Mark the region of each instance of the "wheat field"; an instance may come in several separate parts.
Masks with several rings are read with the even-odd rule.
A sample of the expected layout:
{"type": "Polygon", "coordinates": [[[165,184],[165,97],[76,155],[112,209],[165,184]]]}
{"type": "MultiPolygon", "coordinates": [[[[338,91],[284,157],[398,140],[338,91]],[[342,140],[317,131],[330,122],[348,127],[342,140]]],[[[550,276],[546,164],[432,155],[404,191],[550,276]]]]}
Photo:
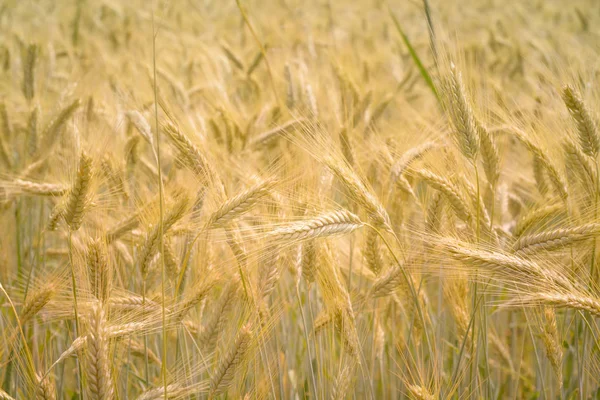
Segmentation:
{"type": "Polygon", "coordinates": [[[483,0],[59,0],[0,0],[0,399],[600,399],[600,183],[600,81],[600,2],[593,0],[557,1],[483,0]]]}

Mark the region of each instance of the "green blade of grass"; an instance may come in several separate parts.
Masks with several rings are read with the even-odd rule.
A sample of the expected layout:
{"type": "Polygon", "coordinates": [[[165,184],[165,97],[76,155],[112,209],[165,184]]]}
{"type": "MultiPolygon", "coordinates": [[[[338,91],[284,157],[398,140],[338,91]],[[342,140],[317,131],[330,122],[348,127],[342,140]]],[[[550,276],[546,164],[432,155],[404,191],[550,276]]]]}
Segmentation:
{"type": "Polygon", "coordinates": [[[420,73],[426,82],[427,86],[431,89],[439,103],[440,99],[436,89],[433,81],[429,73],[423,64],[421,60],[415,50],[410,41],[402,29],[399,22],[397,18],[389,8],[389,14],[393,21],[396,28],[408,50],[420,73]]]}

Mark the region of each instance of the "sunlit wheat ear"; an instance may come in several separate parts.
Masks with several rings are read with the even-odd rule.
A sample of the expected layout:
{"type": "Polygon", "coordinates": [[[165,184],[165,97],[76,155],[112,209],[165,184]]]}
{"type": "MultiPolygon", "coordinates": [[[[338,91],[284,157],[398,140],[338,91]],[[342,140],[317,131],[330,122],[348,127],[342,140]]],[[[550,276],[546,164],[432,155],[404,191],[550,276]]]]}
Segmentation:
{"type": "Polygon", "coordinates": [[[477,131],[476,120],[463,83],[461,73],[452,65],[449,75],[445,78],[444,87],[447,104],[446,107],[454,126],[455,134],[455,139],[462,154],[468,159],[474,161],[477,155],[479,148],[479,136],[477,131]]]}
{"type": "Polygon", "coordinates": [[[577,292],[572,289],[564,292],[565,293],[551,290],[546,292],[540,292],[519,296],[519,298],[507,304],[509,306],[514,305],[537,306],[545,306],[557,308],[564,308],[585,311],[596,317],[600,317],[600,299],[589,295],[582,291],[577,292]]]}
{"type": "MultiPolygon", "coordinates": [[[[179,398],[196,393],[201,389],[193,386],[191,387],[186,387],[176,383],[177,384],[173,384],[167,385],[167,390],[169,398],[179,398]]],[[[136,400],[160,400],[164,399],[164,395],[165,391],[164,386],[160,386],[155,388],[148,390],[142,393],[136,400]]]]}
{"type": "Polygon", "coordinates": [[[375,298],[388,296],[395,292],[399,288],[401,284],[404,279],[402,272],[403,267],[398,265],[394,265],[386,270],[382,274],[377,277],[372,286],[368,295],[375,298]]]}
{"type": "Polygon", "coordinates": [[[183,161],[187,167],[195,173],[202,182],[206,181],[211,182],[220,193],[222,195],[224,195],[224,188],[217,174],[201,151],[197,148],[187,136],[181,132],[179,128],[170,122],[168,122],[162,125],[162,129],[170,139],[173,144],[179,151],[183,161]]]}
{"type": "MultiPolygon", "coordinates": [[[[160,231],[161,226],[158,222],[148,232],[143,246],[139,254],[139,263],[143,276],[147,276],[152,259],[156,253],[159,242],[161,230],[160,231]]],[[[162,233],[164,234],[179,220],[183,217],[187,210],[189,202],[189,200],[185,195],[180,195],[175,204],[171,207],[163,218],[162,225],[162,233]]]]}
{"type": "Polygon", "coordinates": [[[467,333],[470,317],[468,302],[468,297],[469,291],[467,279],[458,278],[444,284],[443,290],[446,301],[455,322],[458,338],[462,340],[467,333]]]}
{"type": "Polygon", "coordinates": [[[420,170],[415,172],[416,176],[427,183],[429,185],[443,194],[459,218],[469,225],[473,222],[473,216],[468,206],[468,203],[466,199],[457,187],[449,180],[426,170],[420,170]]]}
{"type": "Polygon", "coordinates": [[[21,179],[16,179],[9,183],[17,189],[22,192],[30,195],[43,196],[60,196],[64,194],[68,191],[68,187],[64,185],[60,184],[46,183],[38,183],[25,180],[21,179]]]}
{"type": "Polygon", "coordinates": [[[71,231],[77,231],[82,224],[83,218],[88,201],[89,192],[92,175],[92,160],[84,151],[80,155],[79,164],[76,178],[71,188],[65,208],[64,213],[64,218],[71,231]]]}
{"type": "Polygon", "coordinates": [[[346,210],[342,210],[323,214],[314,218],[301,221],[277,228],[268,233],[268,240],[293,241],[299,241],[330,236],[347,234],[363,226],[363,224],[357,216],[346,210]]]}
{"type": "Polygon", "coordinates": [[[309,284],[315,280],[315,276],[317,265],[317,243],[314,241],[307,241],[300,244],[298,248],[297,259],[297,265],[298,271],[297,280],[298,278],[297,284],[298,283],[301,275],[309,284]]]}
{"type": "Polygon", "coordinates": [[[426,142],[410,149],[403,154],[392,166],[390,170],[390,184],[394,184],[402,175],[408,168],[412,163],[420,159],[425,156],[425,154],[436,147],[436,144],[433,142],[426,142]]]}
{"type": "Polygon", "coordinates": [[[232,307],[239,290],[239,280],[232,280],[225,288],[209,319],[205,325],[199,340],[200,345],[211,351],[214,349],[217,340],[227,318],[227,312],[232,307]]]}
{"type": "Polygon", "coordinates": [[[55,288],[49,285],[35,291],[29,295],[21,311],[20,320],[21,324],[24,324],[36,316],[51,300],[55,293],[55,288]]]}
{"type": "MultiPolygon", "coordinates": [[[[38,385],[36,393],[36,400],[56,400],[56,387],[50,379],[50,377],[46,377],[42,379],[39,375],[37,377],[38,381],[38,385]]],[[[0,399],[2,399],[1,394],[0,399]]]]}
{"type": "Polygon", "coordinates": [[[166,272],[169,279],[174,279],[178,276],[180,263],[177,256],[174,251],[173,246],[170,240],[165,240],[164,245],[164,252],[163,256],[166,272]]]}
{"type": "Polygon", "coordinates": [[[534,162],[539,162],[540,166],[546,171],[551,182],[556,192],[564,201],[568,196],[567,186],[562,175],[559,172],[555,165],[541,147],[530,140],[524,132],[518,129],[512,128],[511,130],[519,140],[530,152],[534,157],[534,162]]]}
{"type": "Polygon", "coordinates": [[[515,237],[519,237],[531,230],[539,224],[542,224],[549,219],[556,218],[565,212],[564,204],[559,203],[550,204],[531,210],[519,220],[518,220],[513,234],[515,237]]]}
{"type": "Polygon", "coordinates": [[[238,368],[245,360],[249,349],[252,336],[252,331],[250,325],[245,325],[239,332],[228,353],[224,355],[212,377],[210,385],[210,397],[213,398],[217,395],[224,393],[231,384],[238,368]]]}
{"type": "Polygon", "coordinates": [[[487,269],[502,276],[506,276],[509,279],[513,279],[515,283],[519,283],[519,279],[527,279],[527,283],[532,284],[537,281],[538,282],[563,288],[570,291],[574,289],[576,283],[572,281],[563,275],[549,268],[544,268],[537,263],[514,255],[505,254],[500,252],[469,248],[465,245],[460,243],[445,240],[440,242],[453,257],[469,266],[487,269]]]}
{"type": "Polygon", "coordinates": [[[563,143],[563,148],[565,151],[567,166],[571,171],[575,173],[585,190],[591,195],[594,193],[595,185],[597,178],[595,166],[593,160],[584,154],[582,150],[573,142],[568,140],[563,143]]]}
{"type": "Polygon", "coordinates": [[[438,233],[442,225],[444,202],[444,198],[441,192],[437,191],[436,192],[429,203],[427,209],[426,223],[426,227],[429,232],[438,233]]]}
{"type": "Polygon", "coordinates": [[[248,211],[263,197],[269,194],[277,182],[269,180],[259,183],[231,198],[221,205],[218,210],[213,213],[209,218],[206,226],[213,227],[217,227],[222,226],[244,214],[248,211]]]}
{"type": "Polygon", "coordinates": [[[561,228],[540,232],[525,236],[521,236],[515,244],[514,249],[516,254],[523,255],[532,254],[541,251],[551,251],[560,249],[565,247],[600,235],[600,224],[592,223],[574,227],[561,228]]]}
{"type": "Polygon", "coordinates": [[[546,353],[558,382],[559,388],[562,388],[563,383],[562,368],[562,362],[563,352],[560,339],[557,328],[556,317],[554,309],[550,307],[544,307],[544,321],[542,329],[542,340],[546,349],[546,353]]]}
{"type": "Polygon", "coordinates": [[[109,347],[104,310],[100,304],[94,304],[90,312],[89,321],[89,330],[87,344],[87,350],[85,356],[85,364],[88,389],[88,393],[91,399],[100,400],[108,400],[114,398],[114,391],[111,373],[109,347]]]}
{"type": "Polygon", "coordinates": [[[489,184],[493,187],[495,187],[500,176],[500,163],[496,141],[490,132],[481,124],[477,123],[477,130],[481,146],[480,147],[481,155],[485,174],[489,184]]]}
{"type": "Polygon", "coordinates": [[[583,152],[589,156],[596,158],[600,148],[600,137],[597,124],[592,115],[584,103],[581,97],[572,86],[568,85],[563,87],[562,94],[563,100],[571,115],[576,122],[580,146],[583,152]]]}
{"type": "Polygon", "coordinates": [[[101,239],[90,240],[88,244],[86,254],[86,258],[88,270],[88,275],[90,279],[90,285],[93,295],[103,304],[108,298],[110,287],[110,269],[108,262],[105,245],[101,239]]]}
{"type": "Polygon", "coordinates": [[[66,202],[62,201],[55,205],[50,214],[48,218],[47,227],[48,231],[53,231],[57,229],[60,222],[64,214],[66,202]]]}
{"type": "Polygon", "coordinates": [[[258,294],[260,298],[267,299],[271,293],[275,288],[277,281],[280,276],[279,265],[279,255],[277,247],[269,245],[263,254],[265,254],[264,261],[261,262],[258,273],[258,294]]]}
{"type": "Polygon", "coordinates": [[[363,253],[368,267],[375,275],[379,275],[383,267],[384,261],[381,252],[378,235],[373,229],[369,229],[366,234],[366,241],[363,253]]]}
{"type": "Polygon", "coordinates": [[[390,218],[385,208],[376,196],[371,193],[356,174],[354,171],[332,159],[328,159],[325,163],[334,176],[342,182],[349,194],[354,197],[359,205],[366,210],[376,226],[382,227],[392,232],[390,218]]]}
{"type": "Polygon", "coordinates": [[[349,362],[341,368],[335,380],[332,391],[330,399],[333,400],[342,400],[346,399],[348,393],[352,390],[351,386],[351,382],[354,371],[354,367],[353,362],[349,362]]]}
{"type": "Polygon", "coordinates": [[[173,319],[178,322],[181,322],[188,312],[200,303],[210,292],[217,282],[214,278],[210,277],[205,281],[196,287],[188,289],[191,293],[178,304],[177,303],[176,309],[173,315],[173,319]]]}
{"type": "Polygon", "coordinates": [[[425,387],[426,386],[411,384],[407,384],[407,388],[410,394],[412,399],[417,400],[433,400],[437,398],[425,387]]]}

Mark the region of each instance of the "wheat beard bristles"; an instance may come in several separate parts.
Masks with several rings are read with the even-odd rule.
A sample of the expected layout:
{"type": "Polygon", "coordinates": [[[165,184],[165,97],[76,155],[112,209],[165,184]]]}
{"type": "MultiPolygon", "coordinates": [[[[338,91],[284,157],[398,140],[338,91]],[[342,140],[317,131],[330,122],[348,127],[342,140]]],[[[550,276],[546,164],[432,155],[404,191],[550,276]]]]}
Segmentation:
{"type": "Polygon", "coordinates": [[[268,235],[270,240],[300,241],[320,237],[324,237],[347,234],[363,226],[363,224],[357,216],[350,212],[345,210],[341,210],[324,214],[316,218],[294,223],[271,231],[268,235]]]}
{"type": "Polygon", "coordinates": [[[81,152],[77,176],[70,192],[65,209],[64,216],[66,223],[72,231],[77,231],[81,225],[87,203],[92,173],[92,160],[85,152],[81,152]]]}

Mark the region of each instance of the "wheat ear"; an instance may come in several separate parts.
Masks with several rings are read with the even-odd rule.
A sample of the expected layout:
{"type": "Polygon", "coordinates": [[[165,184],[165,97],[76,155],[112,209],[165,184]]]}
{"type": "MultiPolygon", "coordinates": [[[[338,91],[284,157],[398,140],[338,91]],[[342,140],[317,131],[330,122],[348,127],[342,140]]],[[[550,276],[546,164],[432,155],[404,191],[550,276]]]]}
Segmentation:
{"type": "Polygon", "coordinates": [[[598,132],[597,124],[591,113],[586,106],[581,97],[571,85],[565,85],[562,91],[563,100],[577,126],[580,146],[584,153],[593,158],[597,157],[600,147],[600,136],[598,132]]]}
{"type": "Polygon", "coordinates": [[[330,236],[346,234],[351,232],[363,226],[363,224],[357,216],[350,212],[345,210],[341,210],[324,214],[312,219],[293,223],[292,224],[275,229],[268,234],[269,240],[298,241],[330,236]]]}
{"type": "Polygon", "coordinates": [[[54,288],[51,286],[46,286],[41,289],[35,292],[28,298],[23,307],[21,311],[20,318],[21,324],[24,324],[34,317],[49,303],[55,292],[54,288]]]}
{"type": "Polygon", "coordinates": [[[64,212],[64,218],[71,231],[77,231],[81,225],[88,200],[88,196],[91,182],[92,172],[92,160],[84,151],[80,155],[79,165],[76,178],[71,188],[64,212]]]}
{"type": "Polygon", "coordinates": [[[457,187],[447,179],[426,170],[416,171],[416,175],[430,186],[439,191],[445,196],[458,217],[468,224],[470,225],[473,220],[472,214],[467,205],[468,203],[457,187]]]}
{"type": "Polygon", "coordinates": [[[266,181],[257,183],[257,184],[233,197],[224,202],[210,217],[207,226],[214,227],[222,226],[250,210],[261,198],[269,194],[276,183],[274,180],[267,180],[266,181]]]}
{"type": "Polygon", "coordinates": [[[110,283],[110,269],[108,263],[105,246],[101,239],[96,239],[89,242],[87,249],[86,257],[89,274],[92,293],[99,301],[103,303],[108,299],[110,283]]]}
{"type": "Polygon", "coordinates": [[[234,343],[229,351],[222,359],[210,382],[210,397],[213,398],[217,395],[222,393],[226,390],[233,380],[238,366],[243,363],[249,348],[252,332],[250,326],[248,325],[242,327],[236,338],[234,343]]]}
{"type": "Polygon", "coordinates": [[[591,238],[600,235],[600,224],[592,223],[574,227],[562,228],[545,231],[525,236],[521,236],[514,246],[515,253],[522,255],[534,253],[540,251],[550,251],[560,249],[565,247],[591,238]]]}
{"type": "Polygon", "coordinates": [[[90,398],[96,400],[108,400],[114,398],[114,392],[110,368],[109,344],[106,330],[104,310],[100,304],[94,304],[92,307],[89,320],[90,329],[88,334],[86,358],[87,386],[90,398]]]}
{"type": "Polygon", "coordinates": [[[557,328],[556,317],[554,309],[550,307],[544,307],[544,321],[542,335],[542,339],[546,350],[546,354],[549,360],[559,385],[559,388],[562,388],[562,361],[563,353],[560,339],[557,328]]]}
{"type": "Polygon", "coordinates": [[[447,101],[447,108],[455,130],[455,139],[463,155],[470,160],[475,160],[477,154],[479,149],[479,136],[477,131],[476,120],[463,83],[461,73],[452,65],[449,76],[446,78],[445,85],[447,101]]]}

